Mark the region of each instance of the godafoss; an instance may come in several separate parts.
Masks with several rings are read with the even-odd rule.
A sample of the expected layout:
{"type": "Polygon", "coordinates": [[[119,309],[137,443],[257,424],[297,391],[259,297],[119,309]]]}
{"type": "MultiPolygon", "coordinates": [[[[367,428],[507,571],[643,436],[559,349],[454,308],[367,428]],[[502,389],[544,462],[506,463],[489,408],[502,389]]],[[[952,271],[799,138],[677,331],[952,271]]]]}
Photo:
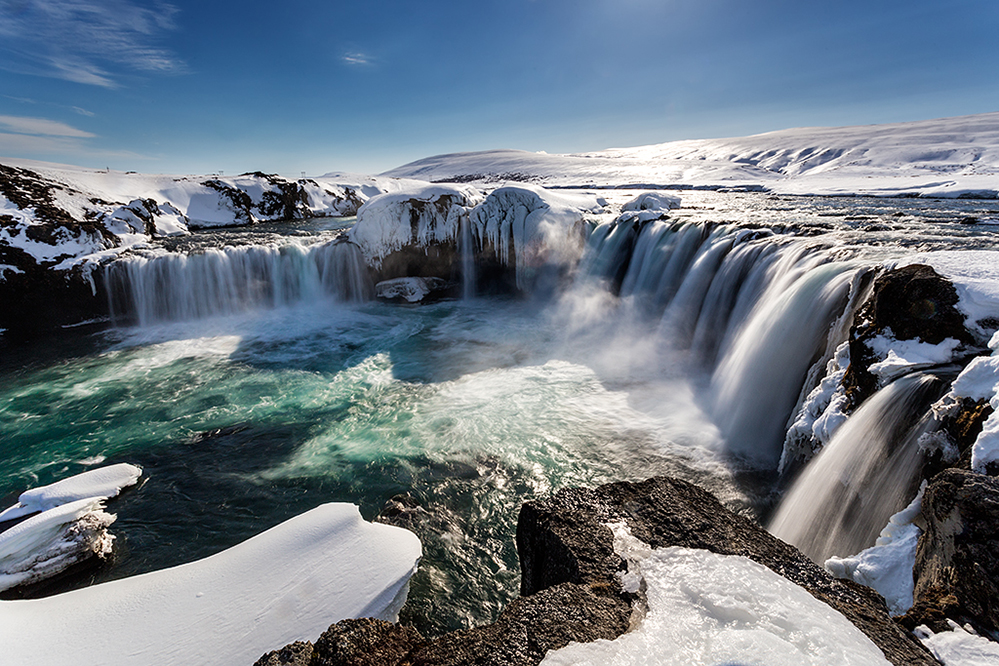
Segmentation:
{"type": "MultiPolygon", "coordinates": [[[[418,535],[423,551],[399,617],[427,637],[491,621],[518,593],[521,577],[514,537],[521,505],[563,489],[666,475],[697,483],[737,513],[759,520],[820,564],[894,542],[881,531],[919,496],[923,479],[964,459],[966,468],[985,475],[999,459],[988,402],[995,399],[995,332],[999,322],[994,245],[999,206],[994,201],[781,197],[758,193],[684,192],[682,198],[638,191],[549,191],[521,184],[493,189],[424,184],[368,193],[357,217],[301,219],[235,229],[185,229],[186,235],[159,234],[74,268],[98,322],[34,340],[7,340],[0,379],[0,491],[13,505],[22,491],[107,465],[125,463],[141,468],[141,480],[106,504],[116,517],[112,552],[100,566],[72,571],[31,595],[90,585],[200,560],[327,502],[352,502],[364,517],[404,527],[418,535]],[[978,421],[962,442],[954,422],[977,406],[978,421]]],[[[891,583],[878,590],[904,613],[912,603],[911,574],[908,598],[891,583]]],[[[655,571],[667,571],[669,558],[695,566],[698,555],[683,552],[657,556],[655,571]]],[[[710,571],[701,577],[706,595],[723,593],[710,571]]],[[[775,591],[760,614],[773,616],[785,595],[775,591]]],[[[647,589],[676,586],[651,572],[647,589]]],[[[851,559],[839,569],[848,578],[860,567],[851,559]]],[[[619,540],[634,552],[634,538],[619,529],[619,540]]]]}

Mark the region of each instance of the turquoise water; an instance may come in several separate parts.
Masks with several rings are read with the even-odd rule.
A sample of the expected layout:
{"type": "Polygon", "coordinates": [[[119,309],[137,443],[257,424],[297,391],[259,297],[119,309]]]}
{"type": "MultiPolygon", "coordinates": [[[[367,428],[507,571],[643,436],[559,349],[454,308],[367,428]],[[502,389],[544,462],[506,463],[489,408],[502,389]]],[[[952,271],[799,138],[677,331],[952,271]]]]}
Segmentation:
{"type": "Polygon", "coordinates": [[[513,538],[520,504],[562,487],[671,473],[702,481],[741,506],[745,500],[715,458],[710,426],[677,404],[694,398],[687,380],[619,371],[631,343],[570,333],[557,311],[520,301],[484,300],[413,307],[374,303],[352,306],[327,302],[216,319],[99,333],[0,375],[0,493],[11,504],[22,489],[63,478],[94,465],[125,461],[143,466],[145,483],[109,504],[116,515],[117,555],[112,565],[69,584],[78,585],[173,565],[206,556],[325,501],[357,503],[371,520],[391,496],[408,491],[426,511],[413,526],[426,550],[404,617],[429,634],[491,619],[519,589],[519,571],[513,538]]]}

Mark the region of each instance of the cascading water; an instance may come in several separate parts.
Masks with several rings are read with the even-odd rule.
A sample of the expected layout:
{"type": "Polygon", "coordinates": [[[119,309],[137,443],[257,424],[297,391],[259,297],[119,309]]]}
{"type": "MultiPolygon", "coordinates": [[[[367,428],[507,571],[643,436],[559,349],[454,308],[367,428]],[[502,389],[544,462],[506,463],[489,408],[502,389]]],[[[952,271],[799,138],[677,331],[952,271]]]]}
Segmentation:
{"type": "Polygon", "coordinates": [[[776,536],[796,546],[814,561],[821,563],[833,555],[848,556],[872,545],[891,516],[905,506],[915,494],[922,456],[917,440],[932,426],[932,417],[922,416],[931,401],[937,397],[942,383],[934,374],[916,373],[901,378],[883,388],[863,404],[843,425],[824,448],[813,458],[782,500],[768,528],[776,536]]]}
{"type": "Polygon", "coordinates": [[[811,389],[812,367],[825,361],[845,335],[844,327],[834,325],[858,305],[858,276],[865,271],[857,264],[845,261],[838,251],[761,230],[749,230],[730,225],[667,223],[657,221],[644,224],[636,233],[632,224],[597,227],[581,266],[584,284],[595,278],[609,282],[622,273],[620,294],[624,301],[660,319],[659,334],[663,344],[685,352],[692,369],[710,375],[704,401],[726,441],[728,453],[750,468],[774,470],[780,457],[786,424],[801,396],[811,389]]]}
{"type": "Polygon", "coordinates": [[[467,300],[475,297],[476,289],[475,250],[470,221],[466,217],[460,222],[461,230],[461,235],[459,247],[461,266],[463,298],[467,300]]]}
{"type": "Polygon", "coordinates": [[[113,262],[106,270],[105,281],[111,310],[116,319],[135,317],[141,326],[162,321],[190,320],[219,315],[228,315],[259,307],[278,307],[299,302],[311,302],[328,295],[340,301],[355,301],[370,298],[373,291],[364,263],[355,245],[336,241],[307,247],[294,243],[211,248],[192,254],[171,253],[152,256],[133,256],[113,262]]]}

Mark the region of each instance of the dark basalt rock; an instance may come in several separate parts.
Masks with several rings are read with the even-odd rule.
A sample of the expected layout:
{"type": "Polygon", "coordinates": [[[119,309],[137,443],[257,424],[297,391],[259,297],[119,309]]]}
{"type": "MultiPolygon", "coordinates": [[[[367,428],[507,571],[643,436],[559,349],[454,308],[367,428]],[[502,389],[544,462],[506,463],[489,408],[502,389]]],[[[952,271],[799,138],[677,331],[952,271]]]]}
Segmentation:
{"type": "Polygon", "coordinates": [[[911,628],[924,623],[936,632],[949,630],[946,619],[951,619],[962,625],[971,624],[979,634],[999,640],[999,479],[960,469],[948,469],[936,476],[927,487],[922,502],[922,514],[926,524],[919,542],[914,570],[915,586],[913,608],[901,619],[904,625],[911,628]]]}
{"type": "Polygon", "coordinates": [[[855,409],[877,390],[877,378],[867,370],[870,365],[880,360],[867,344],[874,338],[889,331],[898,340],[918,339],[931,344],[937,344],[950,337],[968,345],[974,345],[974,338],[965,326],[965,318],[957,309],[958,295],[953,285],[929,266],[914,264],[883,273],[876,278],[871,295],[858,312],[850,332],[850,364],[843,381],[851,409],[855,409]]]}
{"type": "Polygon", "coordinates": [[[811,594],[841,612],[880,647],[889,661],[896,665],[936,664],[930,654],[891,619],[882,598],[870,589],[832,577],[796,549],[769,534],[761,526],[726,509],[714,496],[698,487],[677,479],[659,477],[638,483],[615,483],[595,489],[567,489],[544,501],[523,506],[517,536],[522,563],[522,594],[565,580],[617,584],[615,571],[624,565],[613,551],[611,533],[602,523],[624,519],[636,537],[656,548],[675,546],[704,549],[721,554],[746,556],[808,590],[811,594]]]}
{"type": "Polygon", "coordinates": [[[340,661],[313,661],[311,666],[334,664],[363,664],[428,666],[464,664],[514,666],[539,664],[548,650],[562,648],[570,642],[591,642],[600,638],[612,640],[629,629],[634,598],[623,592],[617,574],[626,564],[613,550],[613,535],[604,523],[624,520],[636,537],[655,547],[679,546],[748,557],[799,585],[846,616],[882,650],[889,661],[898,666],[937,665],[930,653],[890,618],[883,599],[873,591],[851,582],[834,579],[793,547],[773,537],[758,524],[728,511],[714,496],[692,484],[660,476],[640,483],[614,483],[594,489],[577,488],[560,491],[548,500],[527,503],[522,508],[517,530],[517,545],[522,567],[522,596],[510,604],[493,624],[450,633],[428,642],[412,630],[374,621],[346,620],[333,625],[328,633],[340,661]],[[364,640],[339,638],[353,635],[361,626],[364,640]],[[386,655],[375,660],[361,661],[373,654],[386,655]]]}
{"type": "Polygon", "coordinates": [[[310,666],[313,655],[313,645],[309,642],[305,642],[297,641],[279,650],[270,652],[264,655],[255,662],[254,666],[310,666]]]}
{"type": "Polygon", "coordinates": [[[312,659],[307,666],[396,666],[412,651],[425,643],[421,635],[414,629],[397,625],[376,619],[366,618],[344,620],[330,627],[316,642],[312,659]]]}

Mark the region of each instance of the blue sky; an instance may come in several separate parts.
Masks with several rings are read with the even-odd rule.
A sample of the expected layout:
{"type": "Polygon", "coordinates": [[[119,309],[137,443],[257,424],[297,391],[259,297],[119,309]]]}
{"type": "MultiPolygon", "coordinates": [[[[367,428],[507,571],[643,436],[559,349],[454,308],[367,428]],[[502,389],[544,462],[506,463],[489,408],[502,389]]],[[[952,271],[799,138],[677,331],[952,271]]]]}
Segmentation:
{"type": "Polygon", "coordinates": [[[676,139],[734,136],[798,126],[871,124],[999,111],[999,4],[993,0],[844,0],[818,3],[805,0],[409,0],[234,2],[227,0],[0,0],[0,155],[145,172],[182,173],[265,171],[293,175],[341,170],[374,173],[432,154],[499,148],[569,152],[664,142],[676,139]]]}

